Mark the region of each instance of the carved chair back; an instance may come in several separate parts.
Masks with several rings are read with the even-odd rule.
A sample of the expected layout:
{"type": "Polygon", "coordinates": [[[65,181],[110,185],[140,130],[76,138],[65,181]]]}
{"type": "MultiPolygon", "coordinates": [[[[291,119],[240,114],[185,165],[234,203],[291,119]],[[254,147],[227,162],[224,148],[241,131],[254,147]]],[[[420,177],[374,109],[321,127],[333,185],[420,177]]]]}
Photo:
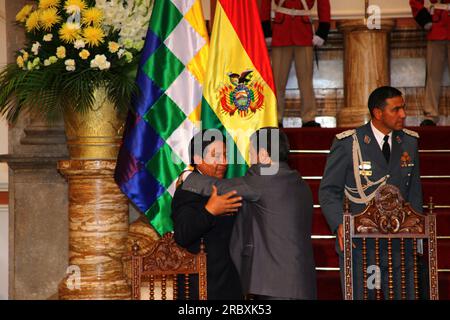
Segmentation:
{"type": "Polygon", "coordinates": [[[166,300],[171,297],[175,300],[181,298],[188,300],[191,298],[190,291],[190,275],[198,275],[198,300],[207,300],[207,275],[205,245],[201,243],[199,254],[193,254],[182,248],[176,244],[173,237],[173,233],[168,233],[159,239],[153,249],[147,255],[139,255],[139,245],[135,242],[132,248],[131,265],[132,299],[141,300],[141,284],[147,281],[149,292],[149,300],[155,300],[155,284],[160,284],[161,300],[166,300]],[[179,298],[179,278],[184,278],[184,284],[183,286],[184,296],[179,298]],[[168,287],[171,287],[171,292],[167,291],[168,287]]]}
{"type": "Polygon", "coordinates": [[[363,299],[369,299],[369,277],[377,271],[368,267],[370,262],[374,262],[376,267],[384,264],[384,277],[387,281],[386,289],[381,292],[380,283],[374,288],[375,292],[370,297],[381,300],[383,292],[386,299],[394,299],[394,287],[399,288],[398,284],[394,284],[394,280],[400,280],[401,299],[413,296],[415,300],[419,298],[419,271],[418,260],[424,252],[424,257],[428,256],[429,299],[438,300],[437,248],[436,237],[436,218],[433,212],[432,198],[430,198],[427,215],[416,212],[402,197],[398,188],[392,185],[385,185],[380,187],[375,196],[363,212],[353,215],[349,211],[349,201],[345,198],[344,219],[344,292],[346,300],[352,300],[354,296],[354,290],[355,272],[362,272],[363,299]],[[400,269],[400,277],[394,277],[394,268],[400,269]],[[352,255],[362,258],[362,264],[360,260],[356,265],[352,255]],[[413,288],[414,292],[407,293],[407,288],[413,288]],[[412,279],[413,284],[407,284],[408,279],[412,279]],[[412,266],[412,271],[407,268],[407,264],[412,266]],[[363,270],[354,270],[357,265],[363,270]],[[398,250],[396,254],[392,254],[394,250],[398,250]],[[413,248],[407,250],[407,245],[413,248]],[[419,250],[425,247],[427,250],[419,250]],[[359,250],[358,254],[355,250],[359,250]]]}

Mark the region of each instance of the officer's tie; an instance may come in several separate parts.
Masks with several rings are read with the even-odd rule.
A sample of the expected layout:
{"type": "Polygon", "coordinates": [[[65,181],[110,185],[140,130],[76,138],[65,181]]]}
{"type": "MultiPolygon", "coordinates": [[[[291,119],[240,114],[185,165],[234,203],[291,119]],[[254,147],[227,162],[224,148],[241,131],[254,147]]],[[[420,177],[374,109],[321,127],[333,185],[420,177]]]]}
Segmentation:
{"type": "Polygon", "coordinates": [[[387,163],[389,163],[390,155],[390,147],[388,141],[389,140],[389,136],[387,135],[383,138],[384,142],[382,147],[382,151],[387,163]]]}

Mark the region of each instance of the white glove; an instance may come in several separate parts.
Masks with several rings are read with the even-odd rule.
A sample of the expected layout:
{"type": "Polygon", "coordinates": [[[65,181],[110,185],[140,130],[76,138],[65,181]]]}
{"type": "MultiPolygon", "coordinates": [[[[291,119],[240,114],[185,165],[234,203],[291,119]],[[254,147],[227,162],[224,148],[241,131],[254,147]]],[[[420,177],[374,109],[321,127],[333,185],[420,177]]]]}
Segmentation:
{"type": "Polygon", "coordinates": [[[424,29],[425,31],[429,31],[430,30],[432,26],[432,22],[430,22],[424,25],[424,29]]]}
{"type": "Polygon", "coordinates": [[[320,37],[316,35],[314,35],[313,38],[312,42],[314,46],[318,46],[319,47],[323,45],[325,41],[325,40],[320,37]]]}

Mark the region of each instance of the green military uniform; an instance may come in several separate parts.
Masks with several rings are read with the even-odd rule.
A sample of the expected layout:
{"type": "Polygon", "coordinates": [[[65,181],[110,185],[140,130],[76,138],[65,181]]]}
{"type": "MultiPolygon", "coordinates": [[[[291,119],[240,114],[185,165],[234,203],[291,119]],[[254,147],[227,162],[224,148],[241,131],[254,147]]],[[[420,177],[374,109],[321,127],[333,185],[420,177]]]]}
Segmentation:
{"type": "MultiPolygon", "coordinates": [[[[422,212],[422,194],[419,171],[418,136],[416,132],[405,129],[393,132],[390,159],[389,164],[385,159],[372,130],[370,123],[353,130],[349,130],[337,135],[329,154],[325,170],[319,191],[319,199],[322,211],[331,229],[335,233],[339,225],[343,223],[343,205],[344,193],[350,199],[350,212],[354,214],[360,213],[374,196],[377,189],[384,184],[390,184],[398,187],[404,199],[418,212],[422,212]]],[[[362,299],[362,273],[357,271],[354,275],[354,297],[362,299]]],[[[362,258],[360,250],[360,245],[356,242],[357,248],[353,254],[355,270],[361,270],[360,266],[362,258]]],[[[336,249],[340,257],[340,266],[343,271],[343,255],[337,242],[336,249]]],[[[399,244],[393,243],[394,254],[399,251],[399,244]]],[[[384,260],[382,255],[381,267],[382,277],[384,260]]],[[[400,296],[400,290],[395,290],[396,298],[400,296]]],[[[411,251],[412,243],[407,247],[407,251],[411,251]]],[[[381,251],[385,247],[382,242],[381,251]]],[[[367,250],[371,251],[371,244],[367,250]]],[[[382,287],[385,282],[383,276],[382,287]]]]}

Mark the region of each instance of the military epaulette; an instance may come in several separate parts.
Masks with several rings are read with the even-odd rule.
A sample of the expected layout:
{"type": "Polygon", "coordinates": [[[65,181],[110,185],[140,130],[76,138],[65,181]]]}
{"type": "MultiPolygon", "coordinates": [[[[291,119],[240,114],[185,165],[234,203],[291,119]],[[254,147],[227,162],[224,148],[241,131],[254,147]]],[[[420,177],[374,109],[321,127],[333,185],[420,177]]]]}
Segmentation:
{"type": "Polygon", "coordinates": [[[350,129],[352,130],[347,130],[338,134],[336,134],[336,138],[340,140],[348,137],[351,136],[356,133],[356,130],[354,129],[350,129]]]}
{"type": "Polygon", "coordinates": [[[416,138],[419,138],[419,134],[417,132],[407,129],[403,129],[403,132],[407,134],[416,138]]]}

